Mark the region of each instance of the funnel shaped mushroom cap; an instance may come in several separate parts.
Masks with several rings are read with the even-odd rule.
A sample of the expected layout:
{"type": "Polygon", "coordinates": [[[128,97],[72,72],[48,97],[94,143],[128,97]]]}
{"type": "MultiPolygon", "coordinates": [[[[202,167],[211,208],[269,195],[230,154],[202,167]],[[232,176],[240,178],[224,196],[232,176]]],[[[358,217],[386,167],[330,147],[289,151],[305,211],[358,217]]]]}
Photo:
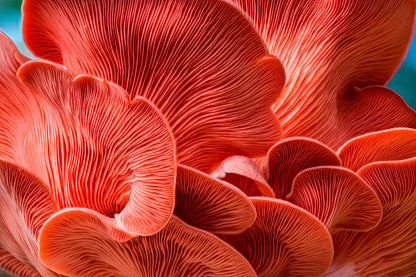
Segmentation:
{"type": "Polygon", "coordinates": [[[298,173],[307,168],[328,165],[338,166],[342,164],[336,153],[321,143],[315,140],[307,138],[294,137],[282,140],[271,148],[268,153],[265,163],[265,173],[269,183],[275,192],[277,198],[285,199],[287,194],[290,193],[293,180],[298,173]]]}
{"type": "Polygon", "coordinates": [[[344,273],[348,276],[412,276],[416,271],[416,219],[415,215],[416,209],[416,157],[408,160],[387,162],[376,162],[361,168],[358,173],[372,188],[378,196],[383,206],[383,217],[378,226],[368,232],[340,232],[334,235],[335,256],[334,262],[326,276],[340,276],[344,273]]]}
{"type": "Polygon", "coordinates": [[[397,128],[366,134],[352,139],[343,145],[338,151],[338,153],[343,163],[343,166],[352,169],[353,171],[357,171],[362,167],[373,162],[399,160],[416,157],[416,129],[397,128]]]}
{"type": "Polygon", "coordinates": [[[120,228],[133,234],[152,234],[161,229],[169,220],[173,212],[176,168],[174,141],[170,130],[164,118],[156,108],[145,99],[140,98],[130,101],[127,94],[117,86],[89,76],[80,76],[74,79],[60,67],[46,62],[37,61],[27,63],[19,69],[18,76],[26,87],[20,94],[18,100],[7,96],[7,91],[3,92],[2,105],[7,112],[0,113],[0,125],[6,126],[0,130],[0,156],[10,161],[18,163],[31,170],[45,182],[51,191],[59,209],[70,207],[82,207],[94,210],[108,217],[115,217],[120,228]],[[15,101],[22,104],[18,106],[15,101]]]}
{"type": "Polygon", "coordinates": [[[356,0],[344,1],[309,0],[302,1],[296,0],[231,0],[252,19],[255,26],[262,35],[271,53],[280,58],[286,71],[287,81],[281,96],[272,108],[282,124],[284,137],[305,136],[319,140],[333,149],[337,149],[349,139],[365,133],[396,127],[416,127],[416,115],[397,94],[390,90],[379,86],[386,84],[403,60],[411,40],[414,27],[416,2],[412,0],[391,0],[369,1],[356,0]]]}
{"type": "Polygon", "coordinates": [[[235,234],[240,233],[252,225],[256,217],[255,209],[252,203],[244,193],[230,184],[188,167],[179,164],[177,174],[175,214],[187,223],[191,225],[208,231],[217,234],[235,234]]]}
{"type": "Polygon", "coordinates": [[[44,266],[38,258],[38,245],[37,240],[41,228],[46,221],[56,210],[55,204],[49,193],[45,184],[28,172],[17,166],[0,159],[0,266],[16,276],[39,276],[39,274],[46,276],[58,276],[44,266]]]}
{"type": "Polygon", "coordinates": [[[353,171],[338,167],[318,167],[307,169],[298,174],[294,180],[292,190],[288,197],[289,201],[313,214],[324,223],[332,234],[338,231],[343,230],[368,231],[375,227],[381,219],[382,215],[382,207],[380,201],[373,190],[357,175],[353,171]]]}
{"type": "Polygon", "coordinates": [[[52,217],[43,227],[39,239],[40,248],[39,255],[41,260],[49,267],[61,274],[72,276],[153,276],[157,277],[174,276],[239,276],[243,277],[256,276],[251,266],[237,251],[210,233],[189,226],[173,216],[164,229],[154,235],[143,237],[139,236],[125,242],[114,240],[112,232],[118,232],[105,225],[92,215],[79,210],[67,210],[52,217]]]}
{"type": "Polygon", "coordinates": [[[157,106],[166,117],[174,133],[178,149],[178,162],[210,174],[226,157],[237,154],[253,157],[264,155],[271,146],[281,138],[280,125],[270,108],[279,95],[285,81],[285,73],[279,60],[268,54],[263,41],[250,22],[237,9],[225,1],[211,0],[157,0],[140,1],[110,0],[40,1],[25,0],[23,4],[23,36],[29,48],[38,56],[62,64],[74,75],[87,73],[116,83],[128,91],[133,99],[139,95],[148,99],[157,106]]]}
{"type": "Polygon", "coordinates": [[[259,196],[276,197],[272,189],[264,178],[263,174],[260,169],[255,162],[248,158],[243,156],[233,156],[224,160],[221,164],[212,175],[234,185],[244,192],[248,196],[259,196]]]}
{"type": "Polygon", "coordinates": [[[333,253],[333,249],[331,237],[324,225],[316,218],[312,215],[304,210],[286,201],[264,197],[252,197],[251,199],[257,211],[257,217],[255,223],[246,231],[238,235],[230,236],[226,236],[225,240],[233,246],[248,259],[259,276],[318,276],[323,273],[331,264],[333,253]]]}

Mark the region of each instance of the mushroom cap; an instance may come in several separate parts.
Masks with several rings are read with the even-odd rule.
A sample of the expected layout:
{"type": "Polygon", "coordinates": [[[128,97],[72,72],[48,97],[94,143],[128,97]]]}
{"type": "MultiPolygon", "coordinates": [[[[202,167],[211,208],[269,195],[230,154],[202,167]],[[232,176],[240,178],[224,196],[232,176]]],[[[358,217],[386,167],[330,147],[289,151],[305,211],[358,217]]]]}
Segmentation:
{"type": "Polygon", "coordinates": [[[223,238],[247,258],[259,276],[318,276],[326,271],[331,264],[333,253],[332,239],[328,231],[322,223],[315,217],[308,212],[286,201],[282,200],[265,197],[251,197],[252,202],[256,208],[257,216],[255,223],[248,229],[242,233],[237,235],[226,236],[223,238]]]}
{"type": "Polygon", "coordinates": [[[393,129],[385,130],[366,134],[352,139],[347,142],[338,150],[338,154],[343,162],[343,166],[349,168],[354,171],[358,171],[362,167],[373,162],[399,160],[411,158],[416,156],[416,129],[400,128],[395,128],[393,129]]]}
{"type": "Polygon", "coordinates": [[[143,98],[137,98],[131,101],[125,91],[116,85],[85,75],[73,79],[62,67],[43,61],[32,61],[21,66],[18,72],[18,76],[24,85],[22,90],[14,93],[13,97],[8,97],[9,89],[0,90],[4,112],[0,113],[0,125],[5,127],[0,130],[0,157],[29,169],[47,184],[59,209],[71,207],[82,207],[94,210],[117,221],[117,225],[122,229],[133,234],[151,234],[160,230],[169,220],[173,212],[176,169],[175,145],[171,131],[165,119],[153,105],[143,98]]]}
{"type": "Polygon", "coordinates": [[[293,183],[292,190],[288,196],[288,200],[298,206],[308,211],[322,221],[331,233],[331,235],[342,230],[367,231],[373,229],[380,222],[382,215],[382,207],[380,201],[374,191],[355,173],[345,168],[329,166],[306,169],[297,175],[293,183]]]}
{"type": "Polygon", "coordinates": [[[39,239],[40,250],[39,255],[41,260],[49,267],[61,274],[72,276],[80,276],[85,277],[94,276],[152,276],[157,277],[180,276],[239,276],[243,277],[256,276],[254,271],[248,262],[238,252],[215,236],[209,233],[190,226],[173,216],[167,225],[157,234],[149,236],[139,236],[125,242],[115,241],[113,232],[118,232],[117,228],[113,231],[110,226],[104,224],[92,214],[73,209],[64,211],[53,216],[43,227],[39,239]]]}
{"type": "Polygon", "coordinates": [[[178,164],[176,188],[176,196],[175,215],[182,219],[187,223],[198,228],[203,229],[215,234],[238,234],[250,227],[253,223],[256,217],[255,208],[247,196],[237,188],[225,182],[192,168],[178,164]]]}
{"type": "Polygon", "coordinates": [[[0,263],[0,267],[17,276],[58,276],[54,272],[50,270],[42,264],[38,257],[38,237],[41,228],[48,218],[54,214],[57,210],[54,200],[50,195],[46,185],[32,174],[20,167],[0,159],[0,263]]]}
{"type": "Polygon", "coordinates": [[[235,7],[226,1],[212,0],[149,0],[145,1],[125,0],[100,0],[92,2],[88,0],[64,1],[49,0],[43,1],[24,0],[22,8],[23,14],[23,36],[27,45],[37,56],[62,64],[74,75],[87,73],[113,82],[124,88],[133,97],[142,96],[154,103],[166,117],[174,133],[178,150],[178,161],[183,164],[208,173],[212,172],[227,156],[242,155],[253,157],[264,155],[271,146],[281,138],[281,127],[270,108],[279,95],[285,81],[285,75],[281,63],[267,51],[263,41],[249,20],[235,7]]]}
{"type": "Polygon", "coordinates": [[[285,199],[287,194],[290,193],[293,180],[298,173],[307,168],[327,165],[338,166],[342,164],[336,153],[318,141],[307,138],[295,137],[285,139],[275,144],[269,151],[264,165],[266,178],[276,194],[277,198],[285,199]]]}
{"type": "Polygon", "coordinates": [[[282,124],[284,137],[302,136],[315,138],[335,150],[351,138],[370,132],[397,127],[416,127],[416,114],[395,92],[383,87],[392,76],[404,58],[410,43],[414,29],[416,2],[412,0],[390,0],[370,1],[354,0],[346,1],[306,0],[231,0],[252,20],[254,25],[263,37],[270,52],[281,59],[286,72],[287,81],[281,95],[272,108],[282,124]]]}
{"type": "Polygon", "coordinates": [[[416,209],[416,157],[407,160],[383,162],[376,162],[363,167],[358,171],[358,175],[362,177],[377,194],[383,206],[383,217],[377,227],[367,232],[349,232],[345,231],[339,232],[333,236],[335,250],[334,263],[324,276],[339,276],[343,274],[350,276],[396,276],[400,277],[411,276],[416,272],[416,219],[415,215],[416,209]]]}
{"type": "Polygon", "coordinates": [[[263,174],[261,170],[254,161],[246,157],[242,156],[231,156],[223,161],[220,166],[212,175],[234,185],[244,192],[248,196],[259,196],[276,197],[272,189],[264,178],[263,174]]]}

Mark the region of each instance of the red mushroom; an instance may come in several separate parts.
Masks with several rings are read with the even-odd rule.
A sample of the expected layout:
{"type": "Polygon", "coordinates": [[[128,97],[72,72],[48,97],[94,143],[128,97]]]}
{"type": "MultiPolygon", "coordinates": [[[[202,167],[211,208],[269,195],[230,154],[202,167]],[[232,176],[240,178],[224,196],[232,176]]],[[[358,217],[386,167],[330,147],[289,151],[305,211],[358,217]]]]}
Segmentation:
{"type": "Polygon", "coordinates": [[[213,0],[150,0],[146,1],[124,0],[105,0],[91,1],[87,0],[65,1],[47,0],[40,2],[36,0],[25,0],[22,7],[23,15],[23,36],[28,46],[37,56],[61,63],[74,75],[87,73],[116,83],[128,91],[132,99],[140,95],[154,103],[166,117],[174,133],[178,149],[178,162],[209,173],[217,167],[222,160],[232,155],[261,156],[281,137],[280,125],[270,108],[279,95],[285,81],[284,71],[279,61],[268,53],[263,41],[250,22],[238,9],[225,1],[213,0]]]}
{"type": "Polygon", "coordinates": [[[307,168],[318,166],[329,165],[338,166],[342,163],[336,153],[321,143],[312,139],[306,138],[295,137],[293,138],[285,139],[275,145],[269,150],[265,163],[265,174],[269,184],[273,188],[277,198],[285,199],[287,194],[290,193],[293,180],[298,173],[307,168]]]}
{"type": "Polygon", "coordinates": [[[323,273],[330,266],[333,255],[333,247],[331,237],[328,231],[322,223],[315,217],[308,212],[286,201],[264,197],[251,197],[252,201],[257,210],[257,217],[255,223],[249,229],[238,235],[225,236],[225,241],[229,243],[247,258],[260,277],[265,276],[318,276],[323,273]]]}
{"type": "Polygon", "coordinates": [[[217,234],[235,234],[240,233],[250,227],[253,223],[256,216],[255,209],[250,201],[244,193],[230,184],[186,166],[179,165],[177,173],[175,214],[187,223],[191,225],[211,232],[217,234]]]}
{"type": "Polygon", "coordinates": [[[376,192],[383,206],[383,218],[377,227],[367,232],[352,232],[342,231],[334,235],[335,256],[333,265],[324,276],[358,276],[362,277],[373,276],[412,276],[416,271],[416,184],[416,158],[406,160],[382,162],[375,162],[360,169],[358,173],[370,186],[376,192]]]}
{"type": "Polygon", "coordinates": [[[57,209],[53,199],[50,195],[46,185],[37,178],[20,167],[0,159],[0,267],[17,276],[49,276],[58,276],[54,272],[50,270],[42,264],[38,257],[38,237],[41,228],[46,221],[57,209]]]}
{"type": "Polygon", "coordinates": [[[343,163],[343,166],[352,169],[353,171],[357,171],[365,165],[373,162],[399,160],[411,158],[416,156],[416,129],[396,128],[367,134],[354,138],[343,145],[338,151],[338,153],[343,163]]]}
{"type": "Polygon", "coordinates": [[[281,59],[287,74],[287,81],[280,98],[275,102],[273,109],[282,124],[284,137],[303,136],[314,138],[336,150],[349,139],[365,133],[396,127],[416,127],[416,114],[395,92],[383,87],[395,72],[405,55],[411,40],[414,27],[416,2],[412,0],[387,0],[371,1],[355,0],[343,1],[309,0],[302,1],[294,0],[231,0],[253,20],[254,25],[262,35],[270,52],[281,59]]]}
{"type": "Polygon", "coordinates": [[[113,218],[120,228],[132,234],[151,234],[160,230],[169,220],[173,212],[174,204],[174,189],[176,170],[175,147],[171,132],[164,118],[156,108],[145,99],[140,98],[130,101],[128,95],[120,88],[110,83],[87,76],[80,76],[74,79],[62,68],[46,62],[35,61],[24,64],[19,70],[18,75],[25,87],[21,84],[14,84],[13,70],[0,75],[6,76],[7,83],[0,82],[1,105],[3,110],[0,114],[0,157],[29,169],[48,185],[59,209],[70,207],[82,207],[94,210],[106,217],[113,218]],[[9,83],[23,89],[11,92],[7,87],[9,83]]]}
{"type": "Polygon", "coordinates": [[[327,227],[332,235],[337,232],[343,230],[366,231],[373,229],[381,221],[382,209],[380,201],[374,191],[357,175],[352,171],[339,167],[315,167],[303,171],[297,175],[293,183],[292,190],[288,196],[288,200],[300,207],[308,211],[322,221],[327,227]]]}
{"type": "Polygon", "coordinates": [[[246,157],[242,156],[233,156],[224,160],[221,164],[212,175],[234,185],[244,192],[247,196],[259,196],[276,197],[272,189],[264,178],[263,174],[254,161],[246,157]]]}
{"type": "Polygon", "coordinates": [[[139,236],[125,242],[120,242],[113,239],[114,234],[109,233],[118,231],[103,224],[92,215],[79,210],[67,210],[52,217],[43,227],[39,239],[40,249],[39,256],[43,263],[58,273],[70,276],[92,277],[105,276],[152,276],[156,277],[177,276],[188,276],[197,277],[214,276],[245,277],[256,276],[255,272],[244,257],[220,239],[209,233],[187,225],[174,216],[163,230],[154,235],[145,237],[139,236]]]}

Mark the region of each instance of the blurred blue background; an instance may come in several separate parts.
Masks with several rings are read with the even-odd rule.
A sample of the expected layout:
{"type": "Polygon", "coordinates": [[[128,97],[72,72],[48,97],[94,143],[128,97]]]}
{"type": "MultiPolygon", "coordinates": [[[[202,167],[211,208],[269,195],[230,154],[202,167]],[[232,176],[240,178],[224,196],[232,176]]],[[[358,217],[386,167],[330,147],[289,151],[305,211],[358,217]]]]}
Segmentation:
{"type": "MultiPolygon", "coordinates": [[[[414,36],[413,41],[410,47],[407,57],[400,68],[387,86],[399,93],[412,108],[416,110],[416,36],[414,36]]],[[[31,55],[24,45],[20,29],[21,29],[20,16],[20,10],[21,0],[0,0],[0,27],[13,41],[17,45],[21,52],[27,56],[31,55]]]]}

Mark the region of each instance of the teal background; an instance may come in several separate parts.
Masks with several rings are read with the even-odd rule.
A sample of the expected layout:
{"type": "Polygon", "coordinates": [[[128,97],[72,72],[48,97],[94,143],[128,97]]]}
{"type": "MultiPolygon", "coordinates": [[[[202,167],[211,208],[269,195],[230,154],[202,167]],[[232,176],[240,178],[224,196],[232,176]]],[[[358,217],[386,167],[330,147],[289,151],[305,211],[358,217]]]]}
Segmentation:
{"type": "MultiPolygon", "coordinates": [[[[403,63],[397,72],[387,86],[401,95],[408,104],[410,106],[414,109],[416,109],[416,36],[414,36],[407,56],[403,63]]],[[[0,28],[10,37],[24,55],[31,56],[30,52],[26,48],[23,42],[22,35],[21,36],[20,10],[21,0],[0,0],[0,28]]],[[[9,276],[0,271],[0,277],[9,276]]]]}

